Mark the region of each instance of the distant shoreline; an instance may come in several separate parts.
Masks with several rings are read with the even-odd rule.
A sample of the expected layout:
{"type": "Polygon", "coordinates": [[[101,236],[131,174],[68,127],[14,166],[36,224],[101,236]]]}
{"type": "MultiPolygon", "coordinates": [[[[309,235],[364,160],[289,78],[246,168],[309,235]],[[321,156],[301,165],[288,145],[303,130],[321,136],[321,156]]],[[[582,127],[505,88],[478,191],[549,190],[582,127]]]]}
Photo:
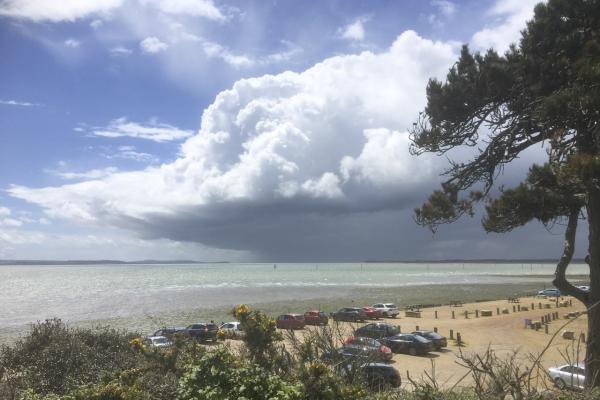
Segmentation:
{"type": "MultiPolygon", "coordinates": [[[[553,264],[557,262],[557,259],[442,259],[438,260],[377,260],[355,261],[323,262],[315,261],[293,262],[275,262],[271,261],[259,262],[241,262],[238,264],[275,264],[279,263],[284,264],[333,264],[337,263],[346,264],[392,264],[396,263],[409,264],[509,264],[553,264]]],[[[134,261],[112,260],[0,260],[0,266],[7,265],[154,265],[152,264],[163,265],[200,264],[230,264],[230,261],[206,261],[184,260],[138,260],[134,261]]],[[[585,262],[583,258],[572,259],[572,264],[580,264],[585,262]]]]}

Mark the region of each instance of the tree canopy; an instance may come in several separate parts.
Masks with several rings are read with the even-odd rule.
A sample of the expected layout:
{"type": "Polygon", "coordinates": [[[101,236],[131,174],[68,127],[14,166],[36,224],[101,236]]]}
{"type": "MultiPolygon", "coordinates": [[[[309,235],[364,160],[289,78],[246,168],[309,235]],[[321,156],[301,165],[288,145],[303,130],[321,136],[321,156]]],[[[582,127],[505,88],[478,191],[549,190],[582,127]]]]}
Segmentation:
{"type": "Polygon", "coordinates": [[[600,301],[600,0],[550,0],[536,6],[533,18],[522,32],[521,40],[502,55],[491,49],[484,53],[473,53],[464,45],[458,60],[448,73],[445,82],[431,79],[427,87],[427,106],[420,115],[411,133],[411,153],[416,154],[427,152],[442,154],[458,147],[469,146],[474,148],[474,156],[469,162],[450,162],[445,181],[416,212],[416,221],[435,230],[440,224],[452,222],[464,215],[474,215],[474,204],[482,201],[486,204],[482,227],[489,232],[508,232],[533,220],[548,224],[565,220],[565,246],[556,270],[555,284],[564,293],[573,295],[589,307],[588,377],[595,377],[600,370],[600,313],[594,308],[600,301]],[[586,217],[589,229],[589,256],[591,291],[587,293],[573,286],[564,275],[573,255],[578,221],[586,217]],[[496,179],[505,166],[533,146],[541,147],[543,142],[548,155],[545,165],[532,165],[524,182],[512,189],[499,188],[499,195],[493,197],[496,179]]]}

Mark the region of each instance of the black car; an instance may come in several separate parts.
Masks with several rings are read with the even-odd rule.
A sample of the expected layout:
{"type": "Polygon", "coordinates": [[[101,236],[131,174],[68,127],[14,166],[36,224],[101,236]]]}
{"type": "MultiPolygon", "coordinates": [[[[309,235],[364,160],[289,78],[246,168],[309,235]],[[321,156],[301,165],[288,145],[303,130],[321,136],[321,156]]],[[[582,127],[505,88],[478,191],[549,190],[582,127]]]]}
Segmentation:
{"type": "Polygon", "coordinates": [[[435,350],[433,343],[429,340],[417,335],[409,334],[400,334],[393,336],[379,339],[380,342],[391,349],[395,353],[407,353],[411,355],[425,354],[431,351],[435,350]]]}
{"type": "Polygon", "coordinates": [[[331,313],[331,317],[332,317],[334,321],[346,321],[355,322],[359,321],[364,322],[366,318],[366,313],[362,308],[352,307],[344,307],[335,312],[331,313]]]}
{"type": "Polygon", "coordinates": [[[361,366],[361,372],[367,384],[371,389],[378,390],[390,387],[396,388],[401,386],[401,377],[399,372],[392,366],[384,363],[369,363],[361,366]]]}
{"type": "Polygon", "coordinates": [[[447,338],[435,332],[431,331],[423,330],[421,330],[419,331],[412,332],[412,334],[420,336],[431,341],[436,349],[436,350],[440,350],[442,348],[447,347],[447,338]]]}
{"type": "Polygon", "coordinates": [[[154,332],[152,336],[164,336],[170,338],[171,338],[177,334],[184,334],[186,328],[180,327],[164,327],[154,332]]]}
{"type": "Polygon", "coordinates": [[[217,333],[219,328],[216,324],[212,323],[199,323],[197,324],[193,324],[185,328],[184,332],[189,336],[197,340],[202,341],[207,341],[211,340],[216,343],[217,339],[217,333]]]}
{"type": "Polygon", "coordinates": [[[400,333],[400,328],[396,325],[389,324],[385,323],[370,323],[355,330],[355,336],[366,337],[377,339],[396,335],[400,333]]]}

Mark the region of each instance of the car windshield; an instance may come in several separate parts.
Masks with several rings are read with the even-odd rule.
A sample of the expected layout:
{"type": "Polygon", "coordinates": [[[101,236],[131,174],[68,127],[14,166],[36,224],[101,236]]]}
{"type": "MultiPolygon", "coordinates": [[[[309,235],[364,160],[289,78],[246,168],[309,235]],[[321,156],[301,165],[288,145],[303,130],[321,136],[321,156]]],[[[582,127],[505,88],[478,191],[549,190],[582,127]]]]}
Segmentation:
{"type": "Polygon", "coordinates": [[[390,308],[395,308],[397,307],[393,304],[385,304],[385,307],[390,308]]]}
{"type": "Polygon", "coordinates": [[[304,320],[304,316],[302,315],[296,315],[293,317],[297,320],[304,320]]]}

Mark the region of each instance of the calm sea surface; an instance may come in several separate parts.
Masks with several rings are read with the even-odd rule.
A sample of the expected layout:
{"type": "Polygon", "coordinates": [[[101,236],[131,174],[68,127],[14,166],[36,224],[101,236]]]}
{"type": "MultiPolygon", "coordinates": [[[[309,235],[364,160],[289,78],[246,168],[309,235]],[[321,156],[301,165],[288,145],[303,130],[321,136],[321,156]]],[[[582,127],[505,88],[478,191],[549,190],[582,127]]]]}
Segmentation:
{"type": "MultiPolygon", "coordinates": [[[[242,302],[255,303],[344,296],[360,288],[388,288],[425,285],[513,283],[540,282],[540,287],[549,286],[555,266],[551,264],[407,264],[403,263],[327,264],[278,264],[271,264],[204,264],[182,265],[97,265],[75,266],[0,266],[0,328],[8,328],[55,316],[70,321],[80,321],[156,314],[190,309],[231,305],[242,302]]],[[[569,274],[587,274],[587,266],[582,264],[569,267],[569,274]]]]}

